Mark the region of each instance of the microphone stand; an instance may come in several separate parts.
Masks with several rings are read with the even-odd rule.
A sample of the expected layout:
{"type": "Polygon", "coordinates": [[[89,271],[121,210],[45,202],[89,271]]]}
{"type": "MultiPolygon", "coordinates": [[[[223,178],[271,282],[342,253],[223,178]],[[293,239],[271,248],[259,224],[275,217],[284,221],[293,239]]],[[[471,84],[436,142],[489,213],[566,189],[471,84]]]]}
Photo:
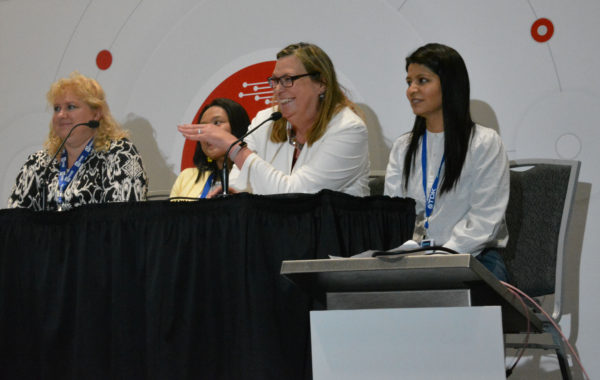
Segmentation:
{"type": "MultiPolygon", "coordinates": [[[[232,148],[238,143],[242,142],[242,149],[245,144],[242,140],[250,133],[246,133],[245,135],[238,139],[228,147],[225,156],[223,163],[223,167],[220,174],[221,175],[222,191],[221,196],[225,196],[229,195],[228,188],[228,177],[229,173],[228,172],[229,154],[232,148]]],[[[256,126],[252,131],[257,128],[256,126]]],[[[266,121],[270,119],[264,120],[266,121]]]]}
{"type": "Polygon", "coordinates": [[[40,183],[42,196],[42,211],[46,211],[47,195],[47,189],[48,181],[47,177],[50,167],[57,156],[61,152],[64,145],[71,134],[77,127],[82,126],[87,126],[94,129],[99,127],[99,121],[95,120],[90,120],[89,122],[77,124],[70,129],[67,135],[63,141],[62,141],[57,150],[47,165],[42,175],[40,183]]]}
{"type": "Polygon", "coordinates": [[[249,131],[239,138],[229,146],[226,152],[221,173],[222,192],[220,196],[225,196],[229,195],[228,186],[228,170],[229,154],[232,148],[239,143],[242,142],[241,149],[246,145],[243,141],[245,137],[249,135],[264,124],[269,121],[274,121],[279,120],[282,116],[281,112],[273,112],[270,117],[266,119],[258,125],[249,131]]]}

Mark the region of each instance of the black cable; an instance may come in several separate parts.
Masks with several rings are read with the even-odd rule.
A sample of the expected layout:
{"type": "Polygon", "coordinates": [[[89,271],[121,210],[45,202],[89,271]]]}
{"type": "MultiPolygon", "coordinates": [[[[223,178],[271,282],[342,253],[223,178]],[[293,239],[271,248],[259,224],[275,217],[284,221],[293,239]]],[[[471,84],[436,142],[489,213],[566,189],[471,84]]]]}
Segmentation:
{"type": "Polygon", "coordinates": [[[373,253],[373,257],[384,256],[402,255],[407,254],[428,251],[441,251],[452,254],[459,254],[459,252],[443,246],[431,246],[427,247],[420,247],[415,249],[399,251],[377,251],[373,253]]]}

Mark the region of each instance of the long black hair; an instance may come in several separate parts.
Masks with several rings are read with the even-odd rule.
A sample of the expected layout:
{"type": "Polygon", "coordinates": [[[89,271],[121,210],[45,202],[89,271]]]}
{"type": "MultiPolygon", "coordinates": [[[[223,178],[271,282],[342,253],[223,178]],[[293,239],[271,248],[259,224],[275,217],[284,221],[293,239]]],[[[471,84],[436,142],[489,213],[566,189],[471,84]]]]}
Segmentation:
{"type": "MultiPolygon", "coordinates": [[[[226,113],[228,117],[231,129],[231,133],[238,138],[239,138],[245,134],[250,123],[249,117],[245,109],[238,103],[232,100],[225,98],[216,98],[203,108],[198,118],[198,123],[204,114],[210,107],[217,106],[222,108],[226,113]]],[[[205,171],[218,173],[219,169],[215,160],[209,160],[205,153],[203,152],[201,144],[197,143],[193,159],[193,163],[198,169],[198,175],[195,182],[197,182],[205,171]]]]}
{"type": "MultiPolygon", "coordinates": [[[[467,69],[463,60],[457,51],[450,47],[436,43],[430,43],[419,48],[406,58],[406,71],[410,64],[422,64],[439,76],[442,93],[442,108],[444,128],[444,151],[445,159],[443,176],[440,188],[440,193],[448,192],[458,183],[474,129],[474,124],[470,115],[470,87],[467,69]]],[[[416,154],[421,137],[426,133],[426,120],[420,116],[416,116],[407,152],[404,161],[404,174],[405,188],[407,187],[411,169],[414,165],[416,154]]]]}

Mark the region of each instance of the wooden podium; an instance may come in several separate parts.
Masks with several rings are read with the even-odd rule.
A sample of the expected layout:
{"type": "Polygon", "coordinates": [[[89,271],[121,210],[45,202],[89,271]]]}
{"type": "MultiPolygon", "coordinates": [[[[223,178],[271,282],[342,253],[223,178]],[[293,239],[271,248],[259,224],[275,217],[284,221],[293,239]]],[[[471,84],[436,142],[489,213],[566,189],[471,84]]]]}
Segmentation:
{"type": "Polygon", "coordinates": [[[380,379],[417,376],[421,378],[459,379],[476,378],[504,378],[504,358],[502,334],[526,331],[528,318],[532,331],[543,329],[541,321],[527,309],[478,261],[469,254],[447,255],[428,255],[286,261],[282,263],[281,274],[304,289],[323,305],[325,311],[311,311],[311,328],[313,375],[315,379],[335,377],[356,378],[367,376],[380,379]]]}

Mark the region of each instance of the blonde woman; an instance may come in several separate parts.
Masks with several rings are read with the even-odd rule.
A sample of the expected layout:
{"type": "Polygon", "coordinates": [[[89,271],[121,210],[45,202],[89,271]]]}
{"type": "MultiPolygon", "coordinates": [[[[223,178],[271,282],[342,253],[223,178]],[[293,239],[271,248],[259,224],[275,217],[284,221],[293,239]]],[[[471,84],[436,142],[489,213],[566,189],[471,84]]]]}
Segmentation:
{"type": "MultiPolygon", "coordinates": [[[[278,53],[274,70],[268,81],[273,91],[273,99],[277,106],[259,112],[250,126],[249,131],[265,120],[275,111],[281,112],[282,118],[274,122],[267,123],[246,138],[247,145],[239,144],[230,150],[229,157],[235,164],[231,174],[231,187],[235,190],[252,192],[258,194],[293,193],[315,193],[323,189],[334,190],[358,196],[369,195],[368,181],[369,167],[367,128],[363,120],[357,113],[355,105],[347,98],[337,80],[333,64],[325,52],[316,45],[308,43],[296,43],[288,46],[278,53]]],[[[186,138],[212,144],[226,150],[237,138],[220,128],[209,125],[179,125],[179,130],[186,138]]]]}
{"type": "Polygon", "coordinates": [[[19,207],[37,210],[64,210],[85,204],[111,202],[138,201],[146,199],[148,181],[139,153],[133,144],[127,140],[128,134],[120,127],[111,114],[103,90],[97,81],[74,71],[68,78],[62,78],[52,84],[46,98],[53,110],[49,134],[42,150],[30,155],[18,175],[8,202],[8,207],[13,208],[19,207]],[[91,121],[97,124],[97,129],[83,124],[73,129],[77,124],[88,123],[91,121]],[[60,145],[72,129],[72,133],[59,153],[60,145]],[[56,153],[56,160],[51,161],[56,153]]]}

